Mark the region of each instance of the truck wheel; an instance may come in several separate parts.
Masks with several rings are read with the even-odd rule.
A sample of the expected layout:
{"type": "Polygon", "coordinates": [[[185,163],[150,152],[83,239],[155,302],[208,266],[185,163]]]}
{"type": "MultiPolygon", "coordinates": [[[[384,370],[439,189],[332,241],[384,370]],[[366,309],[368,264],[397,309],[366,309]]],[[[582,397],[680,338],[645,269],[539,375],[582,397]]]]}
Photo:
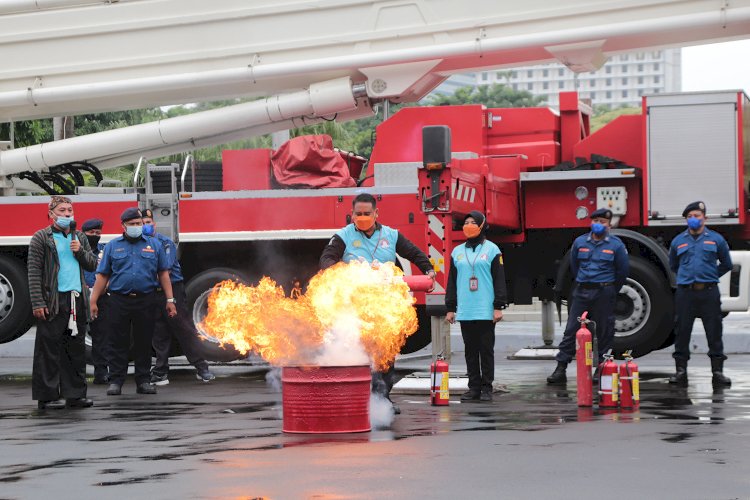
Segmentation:
{"type": "Polygon", "coordinates": [[[34,320],[32,312],[28,286],[26,269],[20,261],[10,256],[0,255],[0,343],[6,343],[16,339],[26,333],[33,324],[34,320]]]}
{"type": "Polygon", "coordinates": [[[425,305],[417,305],[416,308],[419,327],[416,332],[407,338],[405,345],[401,349],[401,354],[407,354],[415,352],[422,349],[431,343],[431,319],[429,315],[427,315],[425,305]]]}
{"type": "Polygon", "coordinates": [[[619,292],[615,308],[615,335],[613,351],[618,355],[632,348],[634,356],[642,356],[656,349],[662,348],[673,330],[674,312],[673,295],[666,279],[660,271],[645,259],[630,255],[630,273],[626,283],[619,292]]]}
{"type": "Polygon", "coordinates": [[[230,361],[245,358],[241,353],[229,346],[221,347],[218,340],[198,326],[207,315],[208,297],[214,286],[223,281],[230,280],[246,283],[250,282],[243,273],[229,268],[214,268],[202,272],[193,277],[186,285],[186,290],[188,310],[192,311],[192,316],[199,337],[196,345],[199,351],[207,361],[230,361]]]}

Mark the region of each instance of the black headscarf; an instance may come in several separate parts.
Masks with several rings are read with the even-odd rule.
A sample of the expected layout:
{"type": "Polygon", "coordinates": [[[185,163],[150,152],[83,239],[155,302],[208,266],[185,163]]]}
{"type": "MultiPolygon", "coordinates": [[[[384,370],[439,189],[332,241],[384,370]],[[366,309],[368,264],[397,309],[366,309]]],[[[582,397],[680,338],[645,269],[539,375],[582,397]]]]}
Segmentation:
{"type": "Polygon", "coordinates": [[[486,238],[487,227],[485,216],[481,212],[477,211],[471,211],[464,217],[464,222],[470,217],[476,221],[477,225],[481,227],[481,230],[478,236],[474,238],[467,239],[466,244],[469,248],[473,248],[480,244],[484,242],[486,238]]]}

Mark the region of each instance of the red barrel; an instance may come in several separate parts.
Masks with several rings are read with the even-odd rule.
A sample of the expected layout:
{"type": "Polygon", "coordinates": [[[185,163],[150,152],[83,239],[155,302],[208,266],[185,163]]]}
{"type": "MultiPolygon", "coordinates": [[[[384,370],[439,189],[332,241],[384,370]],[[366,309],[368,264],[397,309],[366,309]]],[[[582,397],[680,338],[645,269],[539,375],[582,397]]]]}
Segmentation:
{"type": "Polygon", "coordinates": [[[370,431],[369,406],[371,379],[370,366],[357,366],[283,367],[282,372],[283,422],[282,431],[289,433],[346,433],[370,431]]]}

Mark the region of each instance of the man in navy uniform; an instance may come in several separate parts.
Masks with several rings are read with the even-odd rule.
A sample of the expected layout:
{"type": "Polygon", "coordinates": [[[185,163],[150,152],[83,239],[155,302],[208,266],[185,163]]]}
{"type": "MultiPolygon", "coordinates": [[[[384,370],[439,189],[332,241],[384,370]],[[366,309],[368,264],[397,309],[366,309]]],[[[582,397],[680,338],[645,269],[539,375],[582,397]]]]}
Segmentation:
{"type": "Polygon", "coordinates": [[[154,238],[143,235],[142,214],[138,208],[128,208],[121,215],[123,235],[110,241],[105,247],[102,258],[97,269],[97,276],[91,298],[91,315],[94,320],[98,315],[98,299],[109,286],[110,295],[107,313],[111,327],[110,352],[110,383],[106,395],[119,395],[127,373],[131,326],[133,335],[133,352],[137,390],[138,394],[156,394],[156,388],[150,382],[152,339],[157,304],[155,289],[161,285],[166,297],[166,307],[171,318],[177,314],[169,274],[170,263],[161,244],[154,238]]]}
{"type": "MultiPolygon", "coordinates": [[[[106,304],[107,294],[103,293],[98,302],[99,317],[91,322],[89,326],[92,345],[92,360],[94,367],[94,376],[93,383],[101,385],[109,383],[108,352],[106,314],[106,304]]],[[[103,220],[96,218],[85,220],[81,227],[97,260],[97,266],[105,245],[100,242],[103,225],[103,220]]],[[[92,289],[96,279],[96,271],[84,271],[84,276],[87,286],[92,289]]]]}
{"type": "MultiPolygon", "coordinates": [[[[435,272],[427,256],[415,245],[395,229],[381,224],[376,220],[378,216],[375,197],[367,193],[363,193],[356,196],[353,201],[352,222],[336,233],[324,249],[320,259],[320,269],[325,269],[341,261],[348,263],[361,258],[370,263],[377,261],[382,263],[389,262],[396,263],[397,254],[413,263],[425,274],[435,279],[435,272]]],[[[394,382],[393,365],[387,371],[373,373],[373,391],[389,399],[389,394],[394,382]]],[[[401,413],[397,406],[393,405],[395,413],[401,413]]]]}
{"type": "Polygon", "coordinates": [[[157,295],[158,308],[152,343],[156,358],[156,362],[151,373],[151,383],[158,386],[168,385],[169,359],[173,337],[177,340],[190,363],[196,367],[196,379],[208,383],[216,377],[210,372],[206,360],[202,358],[196,350],[197,334],[190,312],[188,308],[181,266],[177,257],[177,246],[170,238],[156,231],[153,213],[149,208],[143,211],[143,235],[156,238],[164,249],[166,256],[170,263],[169,274],[173,293],[176,301],[177,315],[171,319],[168,315],[164,306],[166,298],[163,289],[157,288],[157,295]]]}
{"type": "Polygon", "coordinates": [[[577,318],[587,311],[596,325],[596,335],[598,343],[599,362],[603,361],[603,356],[612,346],[614,335],[614,308],[618,292],[625,282],[629,271],[629,264],[627,250],[620,239],[609,233],[612,212],[607,209],[597,209],[591,215],[591,232],[578,237],[573,243],[570,253],[570,266],[576,281],[565,331],[556,356],[557,366],[553,372],[547,379],[548,384],[563,384],[567,383],[566,368],[575,355],[575,334],[580,327],[577,318]]]}
{"type": "Polygon", "coordinates": [[[718,286],[719,278],[733,268],[728,244],[720,234],[705,227],[706,209],[704,202],[697,201],[687,205],[682,215],[686,218],[688,229],[676,236],[671,242],[669,256],[670,268],[677,274],[677,288],[675,294],[676,317],[674,358],[676,366],[676,374],[669,379],[670,383],[686,386],[688,382],[687,365],[690,355],[689,343],[695,318],[700,317],[703,323],[709,348],[708,354],[713,374],[712,382],[715,387],[727,387],[731,385],[731,380],[723,374],[723,364],[726,357],[723,350],[721,301],[718,286]]]}

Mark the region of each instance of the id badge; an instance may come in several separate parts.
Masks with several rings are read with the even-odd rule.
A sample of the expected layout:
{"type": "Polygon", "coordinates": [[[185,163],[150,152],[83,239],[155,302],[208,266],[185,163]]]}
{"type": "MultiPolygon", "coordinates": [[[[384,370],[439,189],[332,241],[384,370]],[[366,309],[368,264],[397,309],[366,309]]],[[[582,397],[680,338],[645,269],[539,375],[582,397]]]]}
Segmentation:
{"type": "Polygon", "coordinates": [[[472,276],[469,281],[469,290],[473,292],[478,290],[478,281],[477,277],[473,276],[472,276]]]}

